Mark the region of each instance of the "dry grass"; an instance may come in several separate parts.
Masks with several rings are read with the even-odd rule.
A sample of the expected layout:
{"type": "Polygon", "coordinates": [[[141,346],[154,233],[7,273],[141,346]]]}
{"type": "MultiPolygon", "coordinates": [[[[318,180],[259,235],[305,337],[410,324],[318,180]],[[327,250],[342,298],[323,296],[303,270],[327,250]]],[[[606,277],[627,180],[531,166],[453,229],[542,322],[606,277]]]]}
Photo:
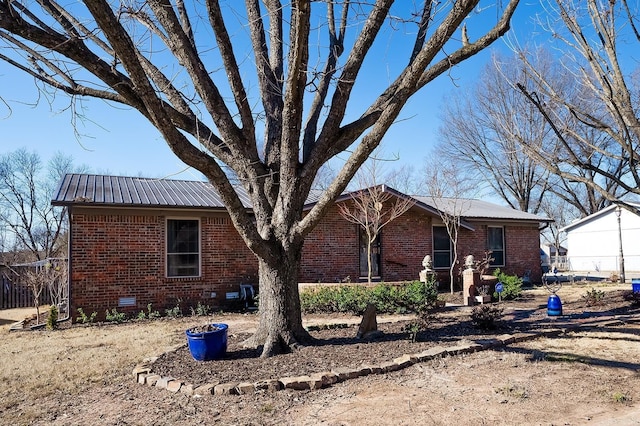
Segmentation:
{"type": "MultiPolygon", "coordinates": [[[[405,424],[414,424],[419,419],[425,424],[546,424],[551,406],[556,417],[582,424],[599,412],[603,418],[615,409],[637,407],[640,397],[640,328],[615,327],[598,331],[590,331],[558,338],[546,338],[511,346],[505,351],[487,351],[467,356],[440,358],[389,376],[373,376],[320,392],[295,395],[306,403],[293,405],[284,391],[278,398],[265,397],[261,412],[253,413],[248,409],[251,399],[241,399],[236,415],[254,416],[267,415],[278,423],[312,418],[336,424],[340,421],[356,423],[364,418],[394,419],[399,425],[404,415],[408,416],[405,424]]],[[[158,417],[170,422],[169,413],[179,415],[193,405],[204,413],[216,410],[225,415],[226,411],[212,406],[212,401],[184,400],[164,392],[145,393],[133,400],[103,394],[98,389],[132,382],[131,369],[145,357],[157,354],[185,341],[184,330],[205,321],[236,323],[235,329],[250,330],[256,318],[237,316],[226,318],[183,318],[64,329],[55,331],[9,332],[8,325],[0,325],[0,381],[3,391],[0,395],[0,419],[3,424],[77,424],[82,422],[97,424],[105,422],[102,417],[114,419],[119,412],[134,413],[137,407],[152,404],[159,414],[157,418],[140,416],[128,424],[158,424],[158,417]],[[62,412],[74,413],[69,409],[57,409],[55,404],[61,401],[70,404],[85,404],[74,417],[69,417],[67,423],[49,421],[62,412]],[[77,395],[77,401],[60,395],[77,395]]],[[[561,293],[564,302],[579,298],[590,286],[570,293],[567,288],[561,293]]],[[[7,311],[0,311],[0,324],[6,323],[7,311]]],[[[193,417],[193,424],[198,424],[207,417],[193,417]]],[[[24,318],[25,314],[20,311],[13,320],[24,318]]],[[[227,404],[237,404],[235,399],[227,404]]]]}
{"type": "Polygon", "coordinates": [[[168,347],[184,342],[185,324],[194,322],[185,319],[168,321],[162,320],[140,323],[133,323],[114,326],[106,325],[102,326],[78,327],[53,331],[9,332],[7,326],[2,326],[0,342],[0,353],[2,357],[2,368],[0,375],[3,391],[0,397],[0,412],[5,412],[26,398],[32,400],[46,398],[59,392],[70,394],[78,394],[97,384],[109,384],[118,378],[130,374],[132,368],[145,357],[166,351],[168,347]]]}

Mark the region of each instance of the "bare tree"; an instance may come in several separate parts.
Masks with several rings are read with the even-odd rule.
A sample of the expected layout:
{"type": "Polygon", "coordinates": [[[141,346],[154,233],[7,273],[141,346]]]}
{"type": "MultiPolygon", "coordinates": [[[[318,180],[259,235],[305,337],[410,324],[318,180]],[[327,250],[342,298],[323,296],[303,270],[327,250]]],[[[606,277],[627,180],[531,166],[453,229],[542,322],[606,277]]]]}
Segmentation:
{"type": "Polygon", "coordinates": [[[357,224],[367,237],[367,249],[368,283],[372,283],[372,246],[380,234],[381,230],[391,222],[402,215],[415,204],[415,199],[398,192],[392,190],[385,185],[378,182],[379,176],[378,162],[374,160],[364,166],[356,176],[360,188],[350,194],[350,203],[345,202],[338,204],[340,215],[350,222],[357,224]]]}
{"type": "Polygon", "coordinates": [[[455,163],[450,163],[431,157],[427,162],[425,180],[425,187],[429,191],[431,204],[437,209],[450,240],[451,252],[449,268],[450,288],[451,295],[454,291],[455,275],[455,269],[458,262],[458,246],[460,229],[462,225],[462,218],[470,206],[468,197],[476,187],[476,182],[467,178],[455,163]]]}
{"type": "Polygon", "coordinates": [[[0,207],[4,210],[0,218],[0,226],[8,231],[6,239],[12,241],[13,250],[26,251],[30,253],[30,258],[22,261],[42,260],[55,256],[59,246],[61,233],[64,232],[65,220],[63,209],[50,205],[53,193],[61,178],[65,173],[73,171],[72,158],[57,153],[45,167],[38,154],[21,149],[4,155],[0,159],[0,207]]]}
{"type": "Polygon", "coordinates": [[[32,265],[21,267],[20,280],[25,283],[32,293],[34,306],[36,313],[36,322],[38,325],[40,318],[40,306],[42,302],[42,294],[46,289],[50,295],[51,303],[57,307],[63,305],[64,300],[67,296],[67,265],[65,260],[48,259],[44,261],[36,262],[32,265]]]}
{"type": "Polygon", "coordinates": [[[21,275],[21,281],[25,283],[31,292],[33,299],[34,307],[36,311],[36,324],[39,324],[40,318],[40,305],[42,292],[48,285],[48,279],[46,271],[42,268],[25,268],[21,275]]]}
{"type": "Polygon", "coordinates": [[[297,281],[304,239],[343,190],[398,117],[410,97],[453,66],[478,53],[507,32],[518,0],[484,9],[477,0],[411,3],[377,0],[373,2],[325,1],[326,8],[308,0],[298,0],[285,4],[275,0],[264,1],[246,0],[242,10],[236,1],[222,5],[216,0],[187,5],[181,0],[130,1],[113,5],[105,0],[87,0],[67,6],[55,1],[0,0],[0,38],[4,42],[0,58],[34,77],[39,82],[77,97],[93,97],[132,107],[155,126],[175,154],[188,165],[202,172],[220,195],[240,236],[258,258],[261,296],[259,326],[247,344],[263,346],[263,357],[294,347],[309,337],[302,323],[297,281]],[[365,66],[378,67],[377,46],[386,42],[381,40],[385,23],[407,29],[393,38],[406,59],[390,63],[388,84],[364,79],[365,66]],[[341,153],[347,153],[343,166],[314,207],[303,216],[303,207],[320,167],[341,153]],[[252,212],[248,212],[227,174],[236,176],[252,202],[252,212]],[[363,107],[349,101],[365,92],[370,102],[363,107]],[[461,25],[468,18],[468,41],[460,43],[461,25]]]}
{"type": "Polygon", "coordinates": [[[625,59],[626,53],[640,47],[640,33],[637,29],[639,4],[629,4],[626,0],[603,2],[596,0],[577,1],[565,0],[547,0],[545,4],[547,13],[542,22],[559,51],[564,53],[556,62],[563,73],[572,77],[573,83],[571,90],[558,86],[556,81],[536,68],[536,55],[521,48],[518,53],[527,71],[527,79],[519,82],[517,87],[550,125],[558,142],[559,149],[549,152],[527,149],[528,154],[551,172],[568,182],[578,182],[588,187],[601,198],[618,203],[625,194],[640,194],[640,171],[638,167],[640,156],[640,118],[638,112],[640,102],[636,63],[625,59]]]}
{"type": "MultiPolygon", "coordinates": [[[[538,112],[518,91],[513,89],[511,81],[517,81],[525,70],[516,58],[506,58],[494,53],[492,62],[487,65],[473,90],[456,90],[456,95],[445,103],[440,132],[439,151],[448,159],[468,167],[468,176],[482,185],[486,185],[512,208],[527,212],[537,213],[540,209],[544,194],[549,188],[547,183],[549,172],[535,160],[529,157],[523,146],[540,150],[549,137],[555,138],[545,120],[538,112]]],[[[552,73],[551,61],[537,64],[552,73]]]]}
{"type": "Polygon", "coordinates": [[[50,295],[51,304],[56,306],[59,312],[69,312],[68,307],[68,259],[50,259],[50,260],[45,267],[49,269],[46,272],[48,275],[47,287],[50,295]]]}
{"type": "Polygon", "coordinates": [[[569,224],[580,216],[579,211],[570,204],[565,203],[558,199],[547,197],[542,206],[542,211],[549,217],[555,220],[549,223],[547,228],[545,228],[541,234],[541,238],[556,249],[555,255],[555,259],[549,259],[556,265],[558,265],[558,257],[561,246],[566,240],[566,234],[560,230],[569,224]]]}

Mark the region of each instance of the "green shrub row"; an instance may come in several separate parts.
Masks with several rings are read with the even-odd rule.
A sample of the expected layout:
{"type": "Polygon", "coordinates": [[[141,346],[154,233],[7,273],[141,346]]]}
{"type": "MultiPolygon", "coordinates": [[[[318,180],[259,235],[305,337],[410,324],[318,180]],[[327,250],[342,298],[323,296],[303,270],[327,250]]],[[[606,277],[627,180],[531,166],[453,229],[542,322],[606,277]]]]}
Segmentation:
{"type": "Polygon", "coordinates": [[[383,283],[370,287],[354,285],[318,287],[304,290],[300,293],[302,313],[333,313],[338,312],[345,313],[362,314],[369,303],[374,304],[378,313],[397,314],[409,312],[419,312],[435,305],[438,296],[437,285],[433,282],[424,283],[419,281],[415,281],[401,285],[391,285],[383,283]]]}

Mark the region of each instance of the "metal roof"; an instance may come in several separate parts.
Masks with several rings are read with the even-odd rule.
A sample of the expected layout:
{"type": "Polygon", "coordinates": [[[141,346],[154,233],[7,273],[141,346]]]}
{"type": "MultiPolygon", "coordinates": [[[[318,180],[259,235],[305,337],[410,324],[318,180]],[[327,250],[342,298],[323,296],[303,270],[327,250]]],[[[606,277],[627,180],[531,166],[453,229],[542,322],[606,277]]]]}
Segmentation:
{"type": "Polygon", "coordinates": [[[512,220],[520,220],[540,222],[551,222],[554,220],[545,217],[488,202],[483,200],[471,199],[438,198],[423,196],[412,196],[417,200],[435,209],[450,214],[459,216],[468,220],[473,219],[489,219],[512,220]]]}
{"type": "MultiPolygon", "coordinates": [[[[52,200],[52,205],[68,205],[85,204],[111,206],[159,207],[212,208],[225,208],[220,197],[211,184],[206,182],[162,179],[82,174],[66,174],[62,180],[52,200]]],[[[242,202],[248,208],[252,207],[243,189],[237,186],[236,190],[242,202]]]]}
{"type": "MultiPolygon", "coordinates": [[[[211,184],[201,181],[192,181],[83,174],[66,174],[60,184],[52,201],[52,205],[90,205],[136,207],[213,208],[225,209],[223,202],[211,184]]],[[[551,222],[551,219],[480,200],[468,199],[438,198],[419,196],[410,196],[416,200],[416,206],[432,214],[436,214],[440,211],[458,215],[465,220],[479,219],[520,220],[542,222],[551,222]]],[[[319,190],[312,190],[307,200],[306,208],[311,208],[319,199],[323,191],[319,190]]],[[[240,185],[235,188],[244,206],[251,209],[249,197],[240,185]]],[[[384,185],[383,189],[397,196],[410,197],[384,185]]],[[[337,201],[348,199],[349,193],[344,193],[337,201]]]]}
{"type": "MultiPolygon", "coordinates": [[[[579,227],[585,224],[597,219],[601,216],[607,215],[614,210],[618,208],[618,205],[613,204],[597,212],[583,218],[574,221],[568,225],[560,229],[560,231],[567,232],[574,228],[579,227]]],[[[640,203],[628,202],[626,204],[630,207],[636,209],[635,211],[631,209],[625,209],[637,215],[640,215],[640,203]]]]}

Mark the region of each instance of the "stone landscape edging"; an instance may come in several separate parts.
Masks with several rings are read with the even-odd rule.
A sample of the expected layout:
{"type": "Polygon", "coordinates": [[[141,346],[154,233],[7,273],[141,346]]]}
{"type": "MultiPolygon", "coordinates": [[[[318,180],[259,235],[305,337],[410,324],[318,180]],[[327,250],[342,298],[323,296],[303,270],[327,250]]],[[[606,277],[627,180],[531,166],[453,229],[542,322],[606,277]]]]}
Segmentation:
{"type": "MultiPolygon", "coordinates": [[[[565,326],[525,333],[505,334],[493,338],[481,339],[452,346],[436,346],[415,354],[406,354],[380,364],[337,368],[330,371],[313,373],[308,375],[283,377],[278,379],[267,379],[254,382],[241,382],[211,383],[195,387],[191,384],[169,376],[162,377],[152,371],[153,365],[161,355],[146,358],[133,369],[133,375],[137,383],[166,390],[173,393],[181,393],[189,396],[202,397],[206,395],[239,395],[267,391],[278,391],[286,389],[299,390],[316,390],[326,388],[340,382],[372,374],[383,374],[403,369],[418,363],[425,362],[440,357],[460,355],[502,347],[512,344],[536,339],[542,337],[552,337],[582,329],[624,325],[628,323],[640,323],[640,319],[629,316],[624,318],[614,317],[588,322],[562,324],[565,326]]],[[[170,348],[165,354],[188,346],[184,343],[170,348]]]]}

